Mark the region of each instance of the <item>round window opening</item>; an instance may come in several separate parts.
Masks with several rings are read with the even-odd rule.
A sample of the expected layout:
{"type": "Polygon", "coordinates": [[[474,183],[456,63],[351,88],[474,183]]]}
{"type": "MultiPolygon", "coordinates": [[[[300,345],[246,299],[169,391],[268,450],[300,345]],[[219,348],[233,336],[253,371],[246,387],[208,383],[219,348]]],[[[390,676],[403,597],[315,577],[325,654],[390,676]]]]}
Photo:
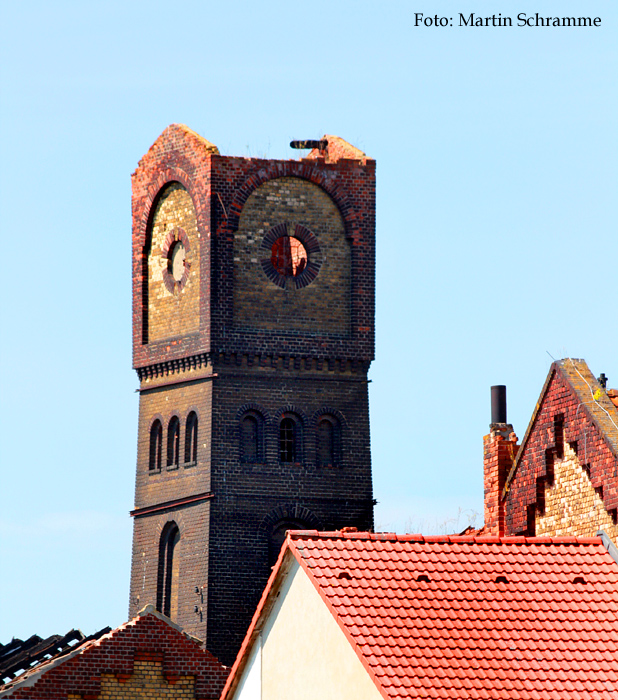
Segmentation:
{"type": "Polygon", "coordinates": [[[176,294],[180,293],[188,281],[191,264],[191,248],[189,240],[183,229],[175,228],[167,234],[164,244],[161,249],[162,267],[162,273],[163,281],[167,290],[172,294],[176,294]]]}
{"type": "Polygon", "coordinates": [[[261,246],[262,257],[260,261],[263,270],[266,275],[274,284],[283,289],[301,289],[312,283],[319,273],[323,260],[322,250],[316,237],[305,225],[294,223],[281,223],[270,229],[263,238],[261,246]]]}
{"type": "Polygon", "coordinates": [[[279,274],[285,277],[295,277],[301,274],[307,266],[308,256],[307,252],[301,241],[296,238],[287,236],[282,236],[273,243],[271,250],[271,264],[279,274]]]}
{"type": "Polygon", "coordinates": [[[185,271],[185,265],[186,251],[182,242],[178,241],[171,247],[168,256],[168,271],[175,282],[181,282],[185,271]]]}

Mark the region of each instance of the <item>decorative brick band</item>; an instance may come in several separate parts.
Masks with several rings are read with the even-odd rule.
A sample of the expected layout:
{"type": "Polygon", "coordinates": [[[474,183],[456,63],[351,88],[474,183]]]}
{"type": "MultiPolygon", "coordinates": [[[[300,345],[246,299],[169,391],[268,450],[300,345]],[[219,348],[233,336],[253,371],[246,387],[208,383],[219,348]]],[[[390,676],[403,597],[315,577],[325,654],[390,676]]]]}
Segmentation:
{"type": "Polygon", "coordinates": [[[153,379],[181,373],[190,370],[200,369],[211,364],[211,357],[209,353],[202,353],[200,354],[186,357],[155,364],[135,369],[141,382],[146,379],[153,379]]]}

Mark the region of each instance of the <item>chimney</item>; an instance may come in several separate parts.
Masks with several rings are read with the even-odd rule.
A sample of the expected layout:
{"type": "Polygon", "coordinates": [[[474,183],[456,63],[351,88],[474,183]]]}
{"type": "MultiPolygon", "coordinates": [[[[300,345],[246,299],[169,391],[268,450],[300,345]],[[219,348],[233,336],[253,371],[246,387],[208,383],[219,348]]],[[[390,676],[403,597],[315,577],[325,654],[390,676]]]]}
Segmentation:
{"type": "Polygon", "coordinates": [[[507,423],[506,396],[506,385],[491,386],[491,421],[489,434],[483,438],[484,448],[484,501],[485,535],[503,536],[505,532],[504,505],[501,496],[508,474],[514,462],[518,447],[517,440],[512,425],[507,423]]]}

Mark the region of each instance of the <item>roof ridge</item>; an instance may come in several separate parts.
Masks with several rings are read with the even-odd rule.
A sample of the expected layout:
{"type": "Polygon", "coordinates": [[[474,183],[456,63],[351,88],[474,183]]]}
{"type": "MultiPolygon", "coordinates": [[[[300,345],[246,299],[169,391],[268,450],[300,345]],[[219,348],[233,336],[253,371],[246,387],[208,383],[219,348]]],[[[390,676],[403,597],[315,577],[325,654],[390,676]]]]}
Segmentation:
{"type": "Polygon", "coordinates": [[[601,536],[587,537],[563,536],[559,537],[539,536],[532,537],[518,536],[503,537],[491,536],[447,535],[433,535],[386,533],[328,531],[306,530],[290,530],[287,535],[293,540],[318,539],[363,540],[389,542],[410,542],[422,544],[524,544],[581,545],[598,545],[602,544],[601,536]]]}

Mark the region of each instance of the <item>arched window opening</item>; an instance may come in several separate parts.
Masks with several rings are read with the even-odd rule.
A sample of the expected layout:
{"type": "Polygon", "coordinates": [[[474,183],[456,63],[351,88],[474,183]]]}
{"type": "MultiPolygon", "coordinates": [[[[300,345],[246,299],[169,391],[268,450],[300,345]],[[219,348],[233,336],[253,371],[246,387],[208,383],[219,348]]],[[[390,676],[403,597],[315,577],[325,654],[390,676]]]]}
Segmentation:
{"type": "Polygon", "coordinates": [[[254,410],[249,410],[241,418],[239,428],[239,443],[240,461],[244,463],[260,463],[265,461],[264,438],[264,419],[261,413],[254,410]]]}
{"type": "Polygon", "coordinates": [[[180,425],[180,421],[175,415],[170,421],[168,426],[167,445],[167,468],[173,467],[172,468],[179,466],[180,425]]]}
{"type": "Polygon", "coordinates": [[[185,464],[195,464],[197,460],[198,420],[196,412],[192,411],[187,418],[185,434],[185,464]]]}
{"type": "Polygon", "coordinates": [[[335,466],[335,427],[332,421],[326,418],[322,418],[319,422],[317,428],[317,460],[318,466],[325,467],[331,467],[335,466]]]}
{"type": "Polygon", "coordinates": [[[279,556],[280,552],[289,530],[303,530],[310,529],[310,526],[300,520],[291,518],[287,518],[278,522],[273,529],[269,538],[269,563],[270,567],[275,565],[279,556]]]}
{"type": "Polygon", "coordinates": [[[162,439],[162,426],[160,420],[156,419],[151,426],[150,435],[149,466],[149,471],[160,471],[161,467],[162,439]]]}
{"type": "Polygon", "coordinates": [[[244,416],[241,422],[241,460],[246,463],[257,463],[260,459],[260,427],[257,416],[253,414],[249,414],[244,416]]]}
{"type": "Polygon", "coordinates": [[[177,553],[177,548],[180,541],[180,535],[178,527],[175,522],[169,522],[164,528],[160,539],[158,567],[157,590],[157,610],[174,620],[178,617],[178,594],[179,560],[177,553]]]}
{"type": "Polygon", "coordinates": [[[279,434],[279,460],[283,463],[289,463],[300,462],[302,459],[301,451],[302,441],[301,423],[294,417],[288,415],[283,417],[280,423],[279,434]]]}

